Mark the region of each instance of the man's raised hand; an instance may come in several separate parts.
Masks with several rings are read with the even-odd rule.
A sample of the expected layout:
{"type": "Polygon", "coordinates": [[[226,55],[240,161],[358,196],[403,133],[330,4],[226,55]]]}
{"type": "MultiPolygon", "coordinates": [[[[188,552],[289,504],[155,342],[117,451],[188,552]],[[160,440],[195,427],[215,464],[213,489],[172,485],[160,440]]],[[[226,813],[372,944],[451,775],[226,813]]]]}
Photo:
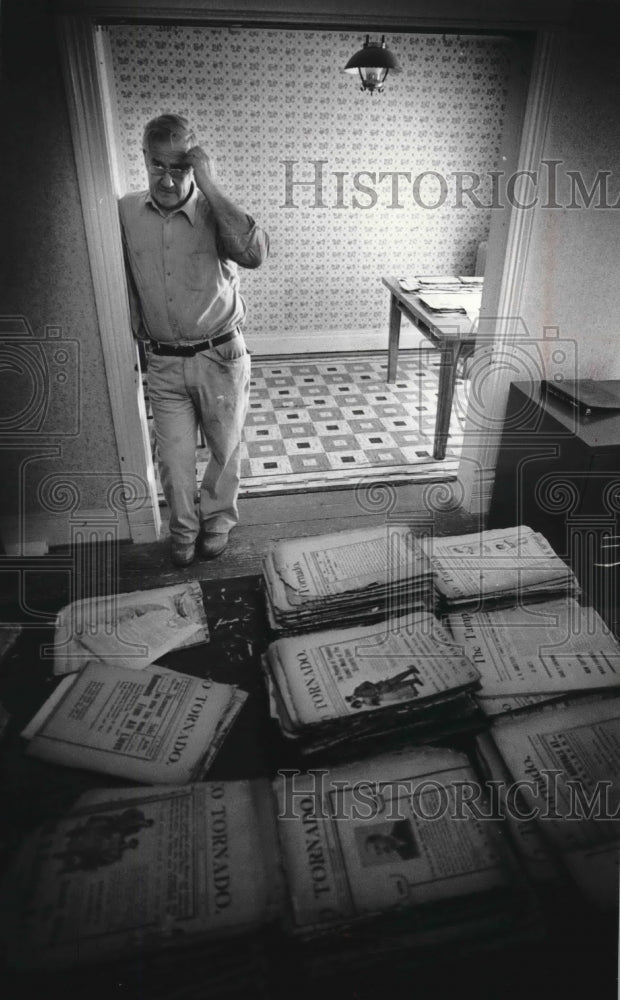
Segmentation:
{"type": "Polygon", "coordinates": [[[190,148],[186,153],[184,158],[188,165],[193,168],[195,180],[198,187],[207,197],[210,186],[215,180],[215,164],[214,159],[207,154],[200,146],[197,145],[190,148]]]}

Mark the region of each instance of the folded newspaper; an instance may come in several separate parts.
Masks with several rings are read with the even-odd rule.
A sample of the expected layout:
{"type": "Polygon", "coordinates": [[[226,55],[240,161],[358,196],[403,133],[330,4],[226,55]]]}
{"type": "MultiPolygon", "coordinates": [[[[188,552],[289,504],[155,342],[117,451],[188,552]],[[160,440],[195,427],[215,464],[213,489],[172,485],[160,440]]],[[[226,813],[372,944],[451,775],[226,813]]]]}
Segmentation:
{"type": "Polygon", "coordinates": [[[235,948],[238,937],[275,922],[283,934],[298,940],[302,949],[366,950],[366,943],[407,950],[466,940],[497,941],[532,922],[532,897],[501,830],[491,821],[482,824],[468,812],[456,823],[461,785],[477,780],[468,758],[451,750],[437,749],[387,755],[328,771],[279,775],[272,787],[266,780],[200,783],[173,789],[130,789],[99,791],[76,805],[72,812],[31,835],[4,879],[0,894],[0,927],[10,965],[19,968],[65,968],[205,941],[235,948]]]}
{"type": "Polygon", "coordinates": [[[594,608],[581,606],[573,597],[565,596],[557,599],[509,608],[478,612],[461,610],[448,615],[449,628],[455,640],[480,671],[481,685],[475,696],[486,715],[492,716],[563,697],[568,693],[620,687],[620,644],[594,608]]]}
{"type": "Polygon", "coordinates": [[[424,539],[421,545],[431,564],[438,600],[442,610],[449,611],[463,606],[476,608],[497,605],[507,606],[564,594],[579,595],[580,588],[575,576],[542,535],[529,527],[521,525],[516,527],[489,530],[465,535],[441,537],[432,536],[424,539]]]}
{"type": "Polygon", "coordinates": [[[430,567],[411,528],[401,524],[384,524],[377,527],[355,529],[318,536],[281,540],[272,545],[266,557],[263,572],[269,622],[273,630],[295,632],[338,625],[344,621],[365,623],[424,607],[432,600],[432,579],[430,567]]]}
{"type": "Polygon", "coordinates": [[[420,743],[457,731],[481,719],[470,693],[479,685],[479,673],[434,616],[425,612],[415,612],[405,617],[391,619],[374,625],[330,630],[280,638],[269,646],[263,661],[269,689],[272,713],[284,735],[295,742],[304,754],[345,743],[347,753],[355,752],[360,740],[378,736],[420,743]]]}
{"type": "Polygon", "coordinates": [[[95,662],[63,679],[22,733],[28,741],[27,754],[55,763],[97,771],[151,784],[184,783],[201,778],[208,770],[247,697],[246,693],[232,685],[222,684],[154,666],[146,666],[141,671],[95,662]]]}
{"type": "Polygon", "coordinates": [[[590,700],[565,701],[498,718],[489,732],[519,795],[513,798],[521,817],[535,821],[539,833],[556,861],[566,871],[585,898],[601,909],[617,909],[620,839],[620,697],[593,696],[590,700]]]}
{"type": "Polygon", "coordinates": [[[116,665],[138,669],[158,659],[170,650],[207,642],[209,638],[207,621],[200,584],[192,582],[144,591],[109,595],[77,601],[62,608],[57,617],[54,640],[54,674],[61,675],[76,671],[91,660],[103,660],[116,665]]]}

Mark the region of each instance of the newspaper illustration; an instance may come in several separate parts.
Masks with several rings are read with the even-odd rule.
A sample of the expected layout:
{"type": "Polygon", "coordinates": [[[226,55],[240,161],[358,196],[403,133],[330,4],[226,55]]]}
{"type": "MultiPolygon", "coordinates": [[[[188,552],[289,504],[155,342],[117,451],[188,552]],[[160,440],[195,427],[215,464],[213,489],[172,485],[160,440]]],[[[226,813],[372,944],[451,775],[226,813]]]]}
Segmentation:
{"type": "Polygon", "coordinates": [[[247,696],[236,687],[149,666],[140,671],[93,662],[77,674],[66,677],[21,735],[30,740],[26,753],[66,766],[86,768],[153,784],[180,783],[195,780],[204,773],[214,758],[247,696]]]}
{"type": "Polygon", "coordinates": [[[460,536],[430,537],[423,540],[421,544],[432,565],[435,587],[449,604],[471,600],[480,596],[494,598],[532,593],[555,593],[567,590],[572,593],[579,593],[579,587],[572,571],[556,554],[544,537],[527,526],[492,530],[460,536]]]}
{"type": "Polygon", "coordinates": [[[477,612],[458,611],[448,615],[449,627],[455,639],[479,670],[481,675],[481,688],[478,694],[483,697],[501,697],[509,695],[537,695],[616,686],[620,684],[620,645],[594,609],[581,607],[573,598],[567,597],[523,607],[477,612]]]}
{"type": "Polygon", "coordinates": [[[209,641],[208,627],[200,585],[196,581],[190,583],[78,601],[64,607],[57,616],[54,643],[54,673],[60,675],[76,671],[92,660],[104,660],[115,665],[137,669],[153,662],[170,650],[209,641]]]}
{"type": "Polygon", "coordinates": [[[371,626],[331,630],[277,639],[268,649],[267,660],[287,714],[296,727],[414,701],[422,701],[449,691],[454,692],[477,685],[479,673],[453,643],[448,633],[431,614],[417,612],[407,617],[371,626]]]}

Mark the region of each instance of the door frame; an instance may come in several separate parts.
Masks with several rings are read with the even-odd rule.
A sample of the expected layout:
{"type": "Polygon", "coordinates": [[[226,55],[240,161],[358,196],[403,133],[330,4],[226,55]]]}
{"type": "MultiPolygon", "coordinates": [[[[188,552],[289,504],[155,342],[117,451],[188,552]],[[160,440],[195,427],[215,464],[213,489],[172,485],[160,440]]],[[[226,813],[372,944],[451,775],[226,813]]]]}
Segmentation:
{"type": "Polygon", "coordinates": [[[537,32],[532,58],[521,128],[514,147],[515,152],[509,171],[514,171],[518,178],[510,205],[493,217],[488,243],[487,262],[477,341],[472,364],[474,390],[478,388],[480,398],[475,407],[469,404],[458,476],[462,503],[466,510],[484,517],[489,509],[502,433],[502,426],[511,381],[518,377],[519,356],[524,334],[535,347],[536,337],[530,337],[521,318],[529,248],[536,217],[534,210],[515,207],[527,204],[529,196],[527,188],[529,177],[539,173],[547,132],[562,36],[562,30],[537,32]]]}
{"type": "MultiPolygon", "coordinates": [[[[136,344],[132,341],[128,299],[118,291],[126,287],[117,203],[120,192],[114,149],[114,127],[110,117],[106,60],[98,29],[102,23],[121,20],[124,3],[97,3],[92,13],[62,14],[57,17],[58,34],[96,304],[121,472],[131,502],[127,506],[132,541],[148,541],[158,538],[161,524],[136,344]]],[[[458,476],[463,508],[484,515],[488,509],[499,447],[499,430],[510,384],[505,369],[493,366],[493,356],[506,357],[517,333],[529,245],[535,214],[510,205],[492,214],[481,316],[481,335],[474,359],[491,345],[485,394],[491,400],[485,417],[468,418],[458,476]]],[[[549,116],[561,32],[547,27],[533,32],[535,43],[520,128],[512,138],[512,154],[506,158],[523,173],[539,169],[549,116]]],[[[187,21],[213,26],[234,22],[236,26],[275,26],[274,15],[234,11],[228,17],[185,5],[180,9],[162,8],[156,20],[175,24],[187,21]]],[[[302,26],[297,15],[277,14],[277,25],[323,29],[359,30],[359,16],[339,16],[337,25],[327,15],[304,15],[302,26]]],[[[421,27],[419,18],[404,15],[398,19],[398,31],[459,30],[458,20],[421,27]]],[[[143,3],[125,5],[134,22],[153,20],[154,8],[143,3]]],[[[485,28],[494,32],[516,30],[514,22],[485,28]]]]}
{"type": "Polygon", "coordinates": [[[113,132],[107,108],[105,62],[97,37],[97,18],[66,15],[57,18],[57,27],[84,224],[94,289],[94,295],[121,474],[123,509],[127,514],[131,540],[135,542],[153,541],[159,537],[161,522],[137,346],[132,336],[117,201],[120,193],[115,164],[113,132]]]}

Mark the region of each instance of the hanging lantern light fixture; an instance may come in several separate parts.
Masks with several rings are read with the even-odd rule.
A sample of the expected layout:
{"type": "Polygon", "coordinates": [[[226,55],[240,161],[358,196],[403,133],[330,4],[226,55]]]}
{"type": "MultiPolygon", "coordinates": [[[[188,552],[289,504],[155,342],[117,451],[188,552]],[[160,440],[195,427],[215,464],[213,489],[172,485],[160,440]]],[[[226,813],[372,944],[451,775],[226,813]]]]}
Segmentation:
{"type": "Polygon", "coordinates": [[[395,73],[402,71],[396,58],[386,45],[384,34],[379,42],[370,42],[370,36],[366,34],[366,39],[362,48],[351,57],[344,68],[344,71],[353,74],[358,73],[361,81],[360,89],[368,91],[371,95],[375,92],[379,93],[383,92],[385,79],[390,71],[395,73]]]}

